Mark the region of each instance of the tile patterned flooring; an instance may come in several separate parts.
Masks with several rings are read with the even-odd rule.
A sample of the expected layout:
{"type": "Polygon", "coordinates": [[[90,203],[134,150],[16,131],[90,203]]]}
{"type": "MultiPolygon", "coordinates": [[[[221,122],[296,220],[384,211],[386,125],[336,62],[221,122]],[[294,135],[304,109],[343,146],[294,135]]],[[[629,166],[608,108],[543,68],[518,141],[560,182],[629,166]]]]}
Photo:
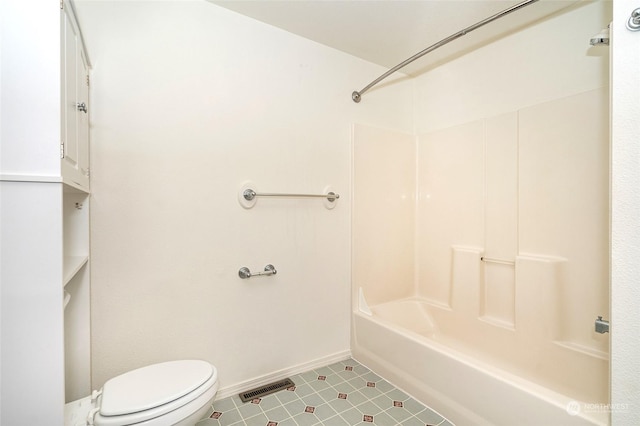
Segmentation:
{"type": "Polygon", "coordinates": [[[245,403],[236,395],[214,402],[211,413],[207,419],[198,422],[196,426],[309,426],[318,425],[337,426],[360,425],[395,426],[399,425],[414,426],[454,426],[450,422],[401,391],[356,361],[350,359],[290,377],[296,385],[285,390],[245,403]]]}

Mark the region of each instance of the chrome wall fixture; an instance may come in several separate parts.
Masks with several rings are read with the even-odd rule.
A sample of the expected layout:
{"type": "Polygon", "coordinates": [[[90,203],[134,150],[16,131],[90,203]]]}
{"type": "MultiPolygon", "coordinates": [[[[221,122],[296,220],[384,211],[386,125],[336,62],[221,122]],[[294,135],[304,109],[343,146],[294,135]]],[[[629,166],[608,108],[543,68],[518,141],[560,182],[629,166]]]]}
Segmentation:
{"type": "Polygon", "coordinates": [[[329,192],[326,194],[303,194],[281,193],[258,193],[251,189],[246,189],[243,193],[243,197],[248,201],[252,201],[256,197],[290,197],[299,198],[297,197],[306,198],[322,198],[326,199],[331,202],[335,201],[341,196],[333,192],[329,192]]]}
{"type": "Polygon", "coordinates": [[[442,46],[475,30],[487,24],[508,14],[538,1],[539,0],[525,0],[490,17],[476,23],[430,46],[394,67],[376,79],[359,91],[352,92],[352,100],[357,103],[359,103],[363,94],[390,75],[409,64],[430,52],[435,50],[442,46]]]}
{"type": "Polygon", "coordinates": [[[243,208],[249,209],[254,207],[258,198],[262,197],[273,198],[309,198],[322,199],[324,207],[328,209],[333,209],[337,205],[337,201],[340,197],[340,195],[334,191],[331,186],[325,186],[321,194],[319,193],[314,194],[308,193],[275,193],[261,192],[256,189],[256,184],[247,180],[238,191],[238,201],[243,208]]]}
{"type": "Polygon", "coordinates": [[[607,27],[594,36],[590,39],[590,45],[592,46],[603,45],[610,45],[610,27],[607,27]]]}
{"type": "Polygon", "coordinates": [[[626,24],[627,28],[631,31],[640,31],[640,8],[636,8],[638,9],[633,10],[629,19],[626,24]]]}
{"type": "Polygon", "coordinates": [[[609,321],[605,320],[603,320],[602,316],[598,316],[595,322],[595,330],[596,332],[601,334],[608,333],[609,331],[609,321]]]}
{"type": "Polygon", "coordinates": [[[263,271],[255,273],[251,273],[250,269],[246,267],[241,267],[238,272],[238,276],[242,279],[247,279],[253,276],[268,276],[277,274],[277,271],[273,265],[269,264],[265,266],[263,271]]]}

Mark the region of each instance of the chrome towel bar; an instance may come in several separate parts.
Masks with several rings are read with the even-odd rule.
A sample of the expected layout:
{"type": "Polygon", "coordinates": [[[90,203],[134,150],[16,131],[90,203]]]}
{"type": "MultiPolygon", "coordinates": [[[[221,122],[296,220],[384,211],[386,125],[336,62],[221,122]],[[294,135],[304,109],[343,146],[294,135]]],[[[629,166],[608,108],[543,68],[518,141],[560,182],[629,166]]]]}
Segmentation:
{"type": "Polygon", "coordinates": [[[326,194],[304,194],[282,193],[258,193],[251,189],[246,189],[243,193],[244,200],[251,201],[256,197],[277,197],[312,198],[324,198],[331,202],[335,201],[341,196],[333,192],[329,192],[326,194]]]}
{"type": "Polygon", "coordinates": [[[243,208],[248,209],[253,208],[257,202],[258,198],[263,197],[280,198],[309,198],[322,199],[322,203],[325,208],[330,210],[336,207],[337,201],[340,197],[331,186],[325,186],[322,194],[296,193],[277,193],[261,192],[257,190],[257,186],[254,182],[246,181],[241,187],[238,193],[237,192],[238,201],[243,208]]]}

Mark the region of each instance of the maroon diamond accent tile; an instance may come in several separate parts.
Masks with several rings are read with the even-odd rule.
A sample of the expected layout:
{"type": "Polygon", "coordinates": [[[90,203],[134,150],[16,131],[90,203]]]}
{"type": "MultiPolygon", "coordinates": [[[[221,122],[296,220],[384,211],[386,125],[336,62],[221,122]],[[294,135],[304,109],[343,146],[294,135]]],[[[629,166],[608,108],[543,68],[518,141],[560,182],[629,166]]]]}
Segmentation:
{"type": "Polygon", "coordinates": [[[277,426],[278,423],[273,421],[269,421],[267,424],[267,426],[277,426]]]}
{"type": "Polygon", "coordinates": [[[314,413],[315,409],[315,407],[311,406],[306,406],[305,411],[307,413],[314,413]]]}
{"type": "Polygon", "coordinates": [[[322,381],[326,380],[326,376],[322,375],[320,375],[319,377],[318,375],[318,380],[322,380],[322,381]]]}
{"type": "Polygon", "coordinates": [[[210,418],[215,419],[219,419],[222,414],[222,412],[218,412],[216,411],[211,414],[210,418]]]}
{"type": "Polygon", "coordinates": [[[396,407],[403,407],[403,402],[399,401],[393,401],[393,406],[396,407]]]}
{"type": "Polygon", "coordinates": [[[375,387],[375,382],[367,382],[367,387],[375,387]]]}
{"type": "Polygon", "coordinates": [[[287,388],[286,389],[286,390],[291,391],[295,391],[296,387],[295,386],[291,386],[287,388]]]}
{"type": "Polygon", "coordinates": [[[338,399],[342,399],[346,400],[347,398],[347,394],[343,393],[339,393],[338,395],[338,399]]]}
{"type": "Polygon", "coordinates": [[[256,404],[260,404],[261,400],[261,398],[255,398],[257,399],[253,399],[251,402],[251,403],[256,404]]]}
{"type": "Polygon", "coordinates": [[[364,415],[363,417],[363,421],[366,422],[373,422],[373,416],[368,415],[364,415]]]}
{"type": "Polygon", "coordinates": [[[353,367],[351,366],[345,366],[345,370],[348,371],[353,371],[353,367]]]}

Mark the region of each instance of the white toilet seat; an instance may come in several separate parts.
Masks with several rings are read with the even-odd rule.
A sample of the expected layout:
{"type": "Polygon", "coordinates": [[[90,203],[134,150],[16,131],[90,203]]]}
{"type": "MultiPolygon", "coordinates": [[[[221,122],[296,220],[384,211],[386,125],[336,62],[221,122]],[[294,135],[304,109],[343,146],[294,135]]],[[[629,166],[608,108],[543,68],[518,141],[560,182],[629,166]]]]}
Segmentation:
{"type": "Polygon", "coordinates": [[[191,417],[204,416],[218,389],[218,380],[216,368],[205,361],[187,360],[155,364],[120,375],[108,381],[97,398],[88,397],[68,404],[70,410],[75,409],[89,411],[88,415],[75,414],[74,419],[81,417],[88,420],[83,424],[100,426],[151,425],[170,425],[179,424],[189,418],[193,425],[199,418],[191,419],[191,417]]]}

